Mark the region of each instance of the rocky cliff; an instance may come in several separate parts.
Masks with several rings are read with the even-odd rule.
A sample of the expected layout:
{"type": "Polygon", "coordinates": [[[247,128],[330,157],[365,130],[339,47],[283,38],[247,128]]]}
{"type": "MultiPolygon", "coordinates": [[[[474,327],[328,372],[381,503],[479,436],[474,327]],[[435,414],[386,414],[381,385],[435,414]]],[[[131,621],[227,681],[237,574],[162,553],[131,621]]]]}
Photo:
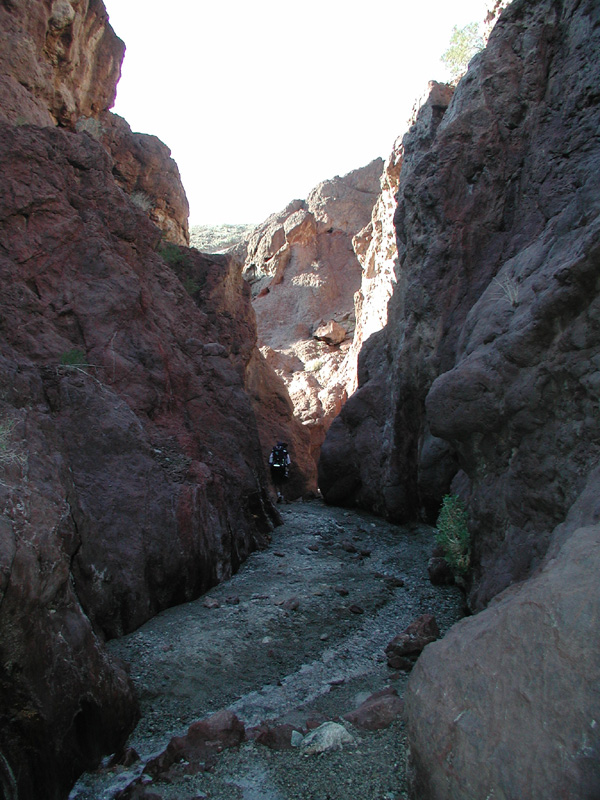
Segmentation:
{"type": "MultiPolygon", "coordinates": [[[[295,416],[304,432],[306,443],[300,451],[302,473],[310,476],[308,487],[316,490],[316,463],[325,432],[347,397],[347,378],[343,366],[353,339],[355,325],[354,296],[361,286],[361,267],[352,245],[353,238],[369,221],[379,193],[383,161],[378,159],[344,176],[325,181],[313,189],[306,200],[295,200],[279,213],[273,215],[252,232],[236,255],[243,264],[244,276],[252,284],[260,348],[268,364],[280,376],[292,402],[295,416]]],[[[266,447],[275,438],[268,429],[264,438],[266,447]]]]}
{"type": "Polygon", "coordinates": [[[597,465],[600,442],[598,364],[598,277],[600,265],[599,94],[600,11],[596,2],[515,0],[500,17],[485,51],[475,58],[448,105],[431,100],[405,138],[396,217],[399,262],[386,330],[369,338],[359,361],[359,388],[331,427],[321,452],[320,485],[328,501],[364,505],[399,521],[419,515],[434,519],[441,496],[451,489],[467,499],[474,565],[469,597],[474,611],[493,605],[454,629],[441,644],[428,646],[411,679],[407,700],[415,798],[503,797],[598,797],[598,668],[595,626],[597,594],[591,587],[598,569],[597,465]]]}
{"type": "MultiPolygon", "coordinates": [[[[101,2],[32,2],[0,4],[3,120],[0,124],[0,283],[0,779],[1,792],[5,798],[64,798],[77,775],[120,747],[136,719],[137,706],[126,671],[103,649],[104,640],[135,628],[162,608],[191,598],[233,573],[249,552],[264,545],[278,516],[270,502],[268,483],[251,401],[244,388],[255,357],[256,328],[248,290],[235,264],[225,256],[208,257],[166,241],[124,182],[139,178],[140,150],[127,155],[128,130],[119,122],[121,159],[78,119],[99,120],[112,98],[123,48],[109,27],[101,2]]],[[[157,160],[147,162],[148,173],[155,173],[165,150],[156,143],[157,160]]]]}

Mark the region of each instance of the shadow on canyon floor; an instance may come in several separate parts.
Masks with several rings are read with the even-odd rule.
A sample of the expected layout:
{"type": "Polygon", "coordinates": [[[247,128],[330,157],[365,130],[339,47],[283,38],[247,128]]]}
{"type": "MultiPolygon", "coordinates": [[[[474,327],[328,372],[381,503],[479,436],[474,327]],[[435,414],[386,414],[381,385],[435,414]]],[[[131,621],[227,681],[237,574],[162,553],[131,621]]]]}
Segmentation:
{"type": "MultiPolygon", "coordinates": [[[[282,509],[284,524],[275,531],[270,548],[252,555],[236,576],[196,601],[166,611],[129,636],[109,643],[111,651],[129,664],[142,707],[142,717],[128,744],[141,755],[141,761],[129,768],[105,768],[83,777],[71,794],[71,800],[108,800],[139,775],[148,759],[164,749],[173,735],[182,735],[192,722],[224,708],[232,709],[248,728],[266,719],[304,726],[307,720],[330,721],[356,708],[367,696],[391,684],[402,695],[407,673],[389,670],[384,653],[386,644],[420,614],[434,613],[442,634],[460,617],[464,601],[458,588],[431,586],[426,568],[432,545],[432,529],[422,525],[400,528],[370,515],[346,511],[315,502],[286,504],[282,509]]],[[[357,744],[336,752],[307,757],[296,750],[275,751],[251,741],[220,754],[215,769],[168,783],[153,783],[151,790],[157,798],[232,800],[346,800],[352,796],[368,800],[396,800],[405,796],[403,723],[398,720],[386,729],[370,732],[348,726],[357,744]]]]}

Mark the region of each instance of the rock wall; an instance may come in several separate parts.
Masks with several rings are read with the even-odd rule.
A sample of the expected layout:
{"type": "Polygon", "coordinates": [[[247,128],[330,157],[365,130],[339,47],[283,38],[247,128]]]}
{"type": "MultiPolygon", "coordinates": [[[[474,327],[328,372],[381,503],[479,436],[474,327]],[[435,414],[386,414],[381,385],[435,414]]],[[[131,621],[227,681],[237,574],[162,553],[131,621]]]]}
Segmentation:
{"type": "Polygon", "coordinates": [[[359,362],[359,387],[330,428],[320,462],[320,485],[328,501],[364,505],[399,521],[419,515],[434,520],[441,496],[450,489],[467,499],[474,565],[469,601],[473,610],[488,609],[458,625],[441,643],[427,647],[409,682],[407,701],[414,798],[477,798],[598,797],[597,661],[592,642],[598,595],[593,586],[598,567],[597,466],[600,442],[598,363],[600,238],[599,161],[600,10],[596,2],[515,0],[500,17],[485,51],[475,58],[447,107],[429,102],[406,137],[396,217],[399,263],[386,329],[367,340],[359,362]]]}
{"type": "MultiPolygon", "coordinates": [[[[346,376],[343,366],[354,335],[354,295],[361,286],[361,268],[352,246],[352,239],[369,221],[379,193],[383,161],[379,158],[367,166],[319,184],[305,200],[296,200],[255,229],[236,255],[244,265],[244,276],[252,284],[260,348],[267,362],[283,380],[306,441],[298,455],[302,473],[308,476],[307,487],[316,490],[316,462],[326,430],[347,397],[346,376]]],[[[274,439],[272,430],[266,428],[262,441],[269,451],[274,439]]]]}
{"type": "Polygon", "coordinates": [[[79,116],[94,117],[113,106],[125,46],[112,31],[102,0],[4,0],[0,5],[0,120],[15,124],[58,125],[73,127],[79,116]]]}
{"type": "MultiPolygon", "coordinates": [[[[125,670],[104,651],[103,640],[133,629],[165,607],[192,598],[234,572],[249,552],[264,545],[278,517],[273,505],[251,400],[244,390],[257,358],[255,321],[248,289],[236,264],[226,256],[207,257],[172,243],[187,241],[187,201],[168,149],[153,137],[132,134],[124,120],[109,114],[123,53],[101,2],[5,2],[0,3],[0,168],[4,190],[0,194],[0,682],[0,794],[7,798],[65,798],[79,772],[96,766],[101,756],[119,749],[138,717],[137,703],[125,670]]],[[[274,392],[265,379],[261,394],[268,400],[274,392]]]]}

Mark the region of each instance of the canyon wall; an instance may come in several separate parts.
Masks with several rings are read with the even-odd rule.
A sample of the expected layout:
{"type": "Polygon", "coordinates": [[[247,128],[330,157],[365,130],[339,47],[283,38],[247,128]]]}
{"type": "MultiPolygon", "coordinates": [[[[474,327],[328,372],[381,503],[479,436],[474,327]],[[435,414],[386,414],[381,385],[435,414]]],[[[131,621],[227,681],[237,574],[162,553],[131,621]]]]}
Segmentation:
{"type": "Polygon", "coordinates": [[[600,447],[599,385],[600,162],[600,7],[592,1],[515,0],[501,15],[485,50],[475,58],[448,105],[432,97],[403,141],[404,155],[395,220],[399,255],[396,286],[389,306],[387,328],[366,341],[359,360],[359,387],[328,431],[319,466],[320,486],[328,502],[363,505],[398,521],[420,516],[434,521],[442,494],[452,490],[467,501],[474,564],[468,602],[479,614],[455,627],[441,643],[427,647],[410,680],[406,699],[414,798],[594,798],[600,794],[596,632],[599,519],[597,466],[600,447]]]}
{"type": "MultiPolygon", "coordinates": [[[[3,188],[0,198],[0,762],[0,787],[4,797],[64,799],[78,774],[122,746],[137,717],[137,703],[124,668],[107,654],[103,641],[133,629],[166,606],[189,600],[234,572],[250,551],[265,545],[278,516],[273,506],[252,403],[244,388],[257,357],[255,320],[249,291],[236,264],[226,256],[209,257],[167,241],[133,196],[139,175],[140,150],[128,155],[129,128],[121,120],[119,147],[109,148],[90,119],[105,126],[123,51],[100,2],[5,2],[0,4],[0,55],[5,71],[1,87],[0,160],[3,188]]],[[[157,158],[145,161],[149,175],[161,170],[166,148],[157,143],[157,158]]]]}
{"type": "MultiPolygon", "coordinates": [[[[327,428],[344,403],[348,394],[345,362],[355,333],[354,296],[361,286],[361,266],[352,245],[353,237],[368,224],[380,190],[383,160],[377,160],[344,176],[324,181],[312,190],[306,200],[295,200],[279,213],[274,214],[254,230],[236,251],[245,277],[252,285],[260,349],[267,363],[280,377],[289,396],[305,443],[301,449],[296,445],[302,473],[310,476],[309,488],[316,491],[316,462],[327,428]]],[[[263,442],[269,450],[276,438],[267,429],[263,442]]]]}

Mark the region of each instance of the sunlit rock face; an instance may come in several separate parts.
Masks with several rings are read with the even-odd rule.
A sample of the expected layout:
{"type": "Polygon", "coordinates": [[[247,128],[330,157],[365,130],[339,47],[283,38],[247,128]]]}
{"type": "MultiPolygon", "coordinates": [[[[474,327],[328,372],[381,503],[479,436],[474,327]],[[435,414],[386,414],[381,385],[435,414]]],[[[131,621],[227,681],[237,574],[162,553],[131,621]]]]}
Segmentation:
{"type": "Polygon", "coordinates": [[[407,693],[408,735],[411,752],[413,797],[421,800],[472,797],[597,797],[600,790],[597,681],[598,663],[593,629],[597,615],[598,529],[599,384],[600,150],[597,134],[600,122],[600,8],[596,2],[515,2],[502,13],[484,52],[476,56],[446,109],[425,106],[406,137],[395,221],[399,253],[397,282],[388,310],[388,325],[365,342],[359,361],[359,387],[330,428],[321,452],[320,485],[328,501],[363,505],[398,520],[421,516],[434,520],[444,492],[459,492],[467,502],[474,563],[468,601],[479,614],[458,625],[441,643],[427,646],[409,681],[407,693]]]}
{"type": "Polygon", "coordinates": [[[189,205],[176,162],[172,159],[170,149],[155,136],[132,132],[127,122],[118,115],[108,113],[101,116],[99,138],[113,158],[113,175],[118,185],[126,191],[134,202],[162,232],[166,241],[185,246],[189,245],[189,205]]]}
{"type": "Polygon", "coordinates": [[[281,212],[270,217],[253,232],[238,252],[238,257],[244,264],[244,276],[252,284],[260,348],[267,362],[282,379],[293,404],[295,416],[309,435],[309,461],[304,468],[311,470],[316,490],[316,461],[325,432],[347,397],[346,374],[341,369],[351,345],[355,330],[354,297],[360,286],[362,270],[352,246],[352,239],[369,221],[379,193],[383,161],[378,159],[365,167],[319,184],[306,199],[293,201],[281,212]]]}
{"type": "Polygon", "coordinates": [[[101,0],[5,0],[0,6],[0,119],[19,125],[25,124],[74,126],[80,116],[90,117],[98,115],[113,105],[125,47],[109,25],[107,13],[101,0]]]}

